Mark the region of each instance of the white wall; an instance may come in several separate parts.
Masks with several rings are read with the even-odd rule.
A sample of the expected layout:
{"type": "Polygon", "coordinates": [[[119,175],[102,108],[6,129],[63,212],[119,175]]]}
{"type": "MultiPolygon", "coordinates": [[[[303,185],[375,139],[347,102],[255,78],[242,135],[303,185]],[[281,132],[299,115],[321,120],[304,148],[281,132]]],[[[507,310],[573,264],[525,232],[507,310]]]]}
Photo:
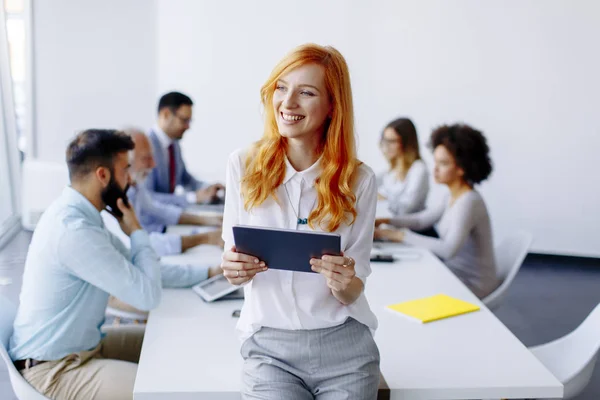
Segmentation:
{"type": "MultiPolygon", "coordinates": [[[[65,146],[76,131],[91,127],[119,127],[130,123],[147,128],[154,122],[157,94],[176,89],[190,94],[196,102],[194,124],[183,143],[189,169],[206,179],[223,180],[226,156],[235,148],[247,146],[262,134],[258,89],[277,61],[295,45],[310,41],[336,46],[348,58],[353,82],[360,157],[378,171],[385,167],[377,146],[380,130],[390,119],[403,115],[414,119],[424,145],[431,129],[442,122],[466,121],[483,130],[489,139],[496,168],[489,182],[481,186],[489,206],[497,238],[518,227],[535,234],[534,251],[600,256],[600,216],[593,207],[600,203],[600,186],[595,175],[595,150],[600,147],[600,127],[594,118],[600,108],[600,52],[596,51],[600,28],[600,3],[594,0],[565,2],[561,0],[466,1],[396,1],[378,2],[306,0],[286,3],[270,0],[256,2],[192,0],[133,0],[123,1],[33,0],[35,121],[38,155],[44,161],[63,161],[65,146]]],[[[433,200],[443,191],[436,187],[431,196],[433,200]]],[[[427,163],[431,164],[431,154],[424,148],[427,163]]]]}
{"type": "Polygon", "coordinates": [[[51,0],[33,0],[34,76],[35,113],[34,119],[38,156],[43,161],[63,161],[66,146],[75,133],[86,128],[119,128],[126,124],[133,124],[148,128],[153,123],[156,94],[156,5],[153,0],[51,0]]]}
{"type": "MultiPolygon", "coordinates": [[[[497,238],[514,229],[527,229],[535,235],[534,251],[563,254],[600,255],[600,187],[597,175],[597,151],[600,146],[600,129],[596,118],[600,109],[600,50],[600,1],[527,0],[495,1],[460,0],[367,2],[306,0],[293,2],[269,1],[250,2],[179,0],[157,0],[158,66],[158,92],[179,89],[191,95],[196,103],[193,127],[184,140],[184,152],[190,169],[201,177],[223,180],[227,154],[258,139],[262,131],[258,90],[277,61],[295,45],[310,41],[334,45],[344,54],[351,68],[361,158],[378,171],[385,167],[378,148],[379,131],[392,117],[409,116],[415,121],[424,144],[432,128],[444,122],[465,121],[485,131],[490,143],[496,171],[481,188],[490,209],[497,238]]],[[[431,154],[426,150],[426,161],[431,165],[431,154]]],[[[438,197],[442,189],[436,188],[432,197],[438,197]]]]}

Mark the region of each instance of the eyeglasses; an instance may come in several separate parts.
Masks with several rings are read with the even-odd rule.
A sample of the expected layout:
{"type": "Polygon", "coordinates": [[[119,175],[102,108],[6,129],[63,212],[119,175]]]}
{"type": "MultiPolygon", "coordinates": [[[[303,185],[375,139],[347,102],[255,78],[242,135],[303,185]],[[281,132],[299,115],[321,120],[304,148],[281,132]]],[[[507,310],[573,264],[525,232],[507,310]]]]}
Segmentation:
{"type": "Polygon", "coordinates": [[[179,116],[177,113],[173,113],[174,116],[178,119],[185,124],[190,124],[192,122],[192,118],[187,118],[179,116]]]}
{"type": "Polygon", "coordinates": [[[395,144],[400,143],[400,139],[392,139],[382,138],[380,141],[380,145],[383,146],[389,146],[395,144]]]}

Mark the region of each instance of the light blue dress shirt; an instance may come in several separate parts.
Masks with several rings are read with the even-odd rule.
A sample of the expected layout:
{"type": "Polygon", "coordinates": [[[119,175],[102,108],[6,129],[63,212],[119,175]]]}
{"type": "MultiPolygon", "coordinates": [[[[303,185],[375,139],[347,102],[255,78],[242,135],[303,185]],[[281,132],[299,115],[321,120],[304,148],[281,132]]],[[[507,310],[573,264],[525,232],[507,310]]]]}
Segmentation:
{"type": "Polygon", "coordinates": [[[161,269],[158,257],[152,247],[147,233],[142,230],[135,231],[131,236],[131,250],[127,249],[118,238],[105,229],[100,213],[83,195],[68,186],[62,194],[46,211],[40,220],[34,233],[26,261],[19,307],[14,324],[14,331],[9,344],[9,354],[13,360],[31,358],[39,360],[58,360],[70,354],[95,348],[102,338],[100,328],[103,323],[109,294],[141,310],[150,310],[159,304],[161,297],[161,269]]]}
{"type": "MultiPolygon", "coordinates": [[[[166,225],[176,225],[181,215],[181,209],[175,205],[165,204],[153,199],[145,186],[141,184],[136,186],[131,186],[127,193],[128,198],[145,230],[150,232],[150,242],[159,257],[183,253],[181,235],[162,233],[166,225]]],[[[211,266],[204,262],[200,262],[193,264],[169,264],[162,262],[162,280],[164,288],[181,288],[190,287],[208,278],[208,273],[211,266]]]]}
{"type": "MultiPolygon", "coordinates": [[[[166,226],[173,225],[177,225],[183,211],[181,207],[152,198],[149,191],[145,186],[145,182],[135,186],[131,186],[127,192],[127,196],[135,211],[143,228],[149,232],[156,232],[160,233],[164,232],[166,226]]],[[[179,243],[179,252],[181,252],[181,246],[179,243]]]]}

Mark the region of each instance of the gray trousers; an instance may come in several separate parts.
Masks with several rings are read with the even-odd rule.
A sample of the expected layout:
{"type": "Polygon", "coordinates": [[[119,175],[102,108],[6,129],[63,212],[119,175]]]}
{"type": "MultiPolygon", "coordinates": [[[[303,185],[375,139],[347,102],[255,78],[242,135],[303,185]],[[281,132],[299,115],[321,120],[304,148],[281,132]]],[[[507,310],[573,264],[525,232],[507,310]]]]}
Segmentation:
{"type": "Polygon", "coordinates": [[[379,382],[379,352],[368,327],[350,318],[343,324],[335,327],[315,330],[284,330],[269,328],[262,328],[242,344],[241,352],[245,361],[242,374],[242,399],[331,400],[351,399],[356,400],[376,400],[379,382]]]}

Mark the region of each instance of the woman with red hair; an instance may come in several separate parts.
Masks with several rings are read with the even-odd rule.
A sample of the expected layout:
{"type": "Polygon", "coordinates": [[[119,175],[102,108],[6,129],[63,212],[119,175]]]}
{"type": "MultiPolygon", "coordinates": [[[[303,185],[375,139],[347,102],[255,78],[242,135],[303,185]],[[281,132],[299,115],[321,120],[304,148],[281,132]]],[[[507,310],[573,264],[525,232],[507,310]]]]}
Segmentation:
{"type": "Polygon", "coordinates": [[[241,350],[244,360],[242,393],[245,399],[292,399],[335,398],[376,399],[379,377],[379,353],[372,335],[378,324],[364,294],[364,286],[371,271],[369,261],[374,227],[377,192],[376,178],[372,170],[356,158],[352,96],[348,67],[343,57],[335,48],[306,44],[295,49],[277,64],[261,91],[265,120],[264,136],[248,150],[235,152],[229,157],[223,231],[226,250],[222,265],[225,277],[234,285],[244,285],[245,301],[237,327],[243,341],[241,350]],[[271,270],[261,260],[236,252],[231,227],[236,224],[340,233],[342,256],[327,256],[311,260],[312,273],[271,270]]]}

